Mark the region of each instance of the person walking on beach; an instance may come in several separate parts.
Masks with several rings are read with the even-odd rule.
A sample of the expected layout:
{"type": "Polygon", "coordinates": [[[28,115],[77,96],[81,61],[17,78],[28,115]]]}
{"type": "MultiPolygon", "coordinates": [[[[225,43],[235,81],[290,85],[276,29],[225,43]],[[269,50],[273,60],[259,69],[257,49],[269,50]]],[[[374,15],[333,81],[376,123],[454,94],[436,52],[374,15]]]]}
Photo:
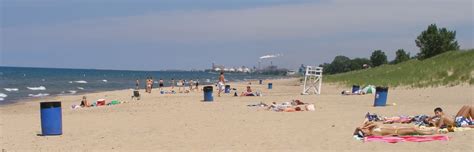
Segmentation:
{"type": "Polygon", "coordinates": [[[160,78],[159,83],[159,88],[161,92],[162,90],[164,85],[164,81],[160,78]]]}
{"type": "Polygon", "coordinates": [[[219,98],[221,93],[225,88],[225,81],[224,72],[222,71],[221,70],[218,82],[218,90],[219,88],[218,92],[218,96],[219,98]]]}

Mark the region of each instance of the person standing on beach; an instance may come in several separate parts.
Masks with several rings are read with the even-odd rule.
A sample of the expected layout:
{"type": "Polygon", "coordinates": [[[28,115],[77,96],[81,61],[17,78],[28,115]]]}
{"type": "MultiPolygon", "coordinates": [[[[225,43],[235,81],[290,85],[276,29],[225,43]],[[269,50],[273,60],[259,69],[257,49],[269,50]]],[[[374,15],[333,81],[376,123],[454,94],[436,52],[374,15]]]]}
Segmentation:
{"type": "Polygon", "coordinates": [[[171,81],[171,89],[174,90],[174,86],[176,85],[175,82],[174,78],[172,78],[171,81]]]}
{"type": "Polygon", "coordinates": [[[148,87],[149,81],[149,77],[147,77],[145,83],[145,92],[147,92],[148,94],[149,90],[149,85],[148,87]]]}
{"type": "Polygon", "coordinates": [[[221,70],[218,82],[218,90],[219,88],[218,92],[218,96],[219,98],[221,93],[225,88],[225,81],[224,72],[222,71],[221,70]]]}
{"type": "Polygon", "coordinates": [[[139,79],[136,79],[136,90],[139,90],[139,79]]]}
{"type": "Polygon", "coordinates": [[[159,83],[159,88],[161,92],[162,90],[164,85],[164,81],[160,78],[159,83]]]}
{"type": "Polygon", "coordinates": [[[181,79],[177,82],[178,92],[181,92],[181,86],[183,85],[183,81],[181,79]]]}
{"type": "Polygon", "coordinates": [[[196,79],[195,84],[195,88],[199,93],[198,85],[199,87],[199,81],[200,80],[196,79]]]}
{"type": "Polygon", "coordinates": [[[147,80],[147,92],[150,93],[151,93],[153,80],[152,79],[150,76],[147,80]]]}
{"type": "Polygon", "coordinates": [[[194,80],[193,82],[192,78],[189,82],[189,85],[190,91],[193,91],[194,80]]]}
{"type": "Polygon", "coordinates": [[[183,87],[183,91],[186,91],[186,85],[187,81],[184,79],[183,78],[182,87],[183,87]]]}

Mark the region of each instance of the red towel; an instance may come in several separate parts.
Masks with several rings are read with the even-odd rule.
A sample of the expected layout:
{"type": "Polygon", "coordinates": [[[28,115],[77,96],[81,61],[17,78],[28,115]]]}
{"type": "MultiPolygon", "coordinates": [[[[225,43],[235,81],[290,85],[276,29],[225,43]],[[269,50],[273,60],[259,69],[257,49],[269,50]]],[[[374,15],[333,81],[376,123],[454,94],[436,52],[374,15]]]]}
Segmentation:
{"type": "Polygon", "coordinates": [[[433,136],[369,136],[364,138],[364,140],[365,142],[378,141],[390,143],[405,142],[405,141],[410,142],[418,142],[437,141],[448,141],[449,139],[449,137],[445,135],[437,135],[433,136]]]}

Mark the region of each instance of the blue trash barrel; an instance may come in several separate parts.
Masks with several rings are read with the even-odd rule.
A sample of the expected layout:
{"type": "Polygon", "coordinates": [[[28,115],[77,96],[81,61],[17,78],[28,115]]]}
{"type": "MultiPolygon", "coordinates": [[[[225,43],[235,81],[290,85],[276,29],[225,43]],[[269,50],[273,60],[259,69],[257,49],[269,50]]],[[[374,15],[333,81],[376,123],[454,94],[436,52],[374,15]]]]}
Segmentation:
{"type": "Polygon", "coordinates": [[[55,101],[51,102],[41,102],[40,104],[41,122],[42,134],[43,136],[50,135],[61,135],[62,133],[62,117],[61,102],[59,101],[55,101]]]}
{"type": "Polygon", "coordinates": [[[356,93],[356,91],[360,90],[360,86],[358,85],[353,85],[352,88],[352,93],[356,93]]]}
{"type": "Polygon", "coordinates": [[[225,85],[225,88],[224,93],[230,93],[231,87],[230,89],[230,85],[225,85]]]}
{"type": "Polygon", "coordinates": [[[388,92],[388,87],[376,87],[376,93],[375,95],[374,106],[385,106],[386,104],[388,92]]]}
{"type": "Polygon", "coordinates": [[[268,83],[268,89],[272,89],[272,83],[268,83]]]}
{"type": "Polygon", "coordinates": [[[261,85],[263,84],[263,80],[260,79],[259,82],[260,86],[261,85]]]}
{"type": "Polygon", "coordinates": [[[213,101],[213,97],[212,92],[213,94],[213,87],[211,86],[207,86],[203,88],[204,96],[204,101],[213,101]]]}

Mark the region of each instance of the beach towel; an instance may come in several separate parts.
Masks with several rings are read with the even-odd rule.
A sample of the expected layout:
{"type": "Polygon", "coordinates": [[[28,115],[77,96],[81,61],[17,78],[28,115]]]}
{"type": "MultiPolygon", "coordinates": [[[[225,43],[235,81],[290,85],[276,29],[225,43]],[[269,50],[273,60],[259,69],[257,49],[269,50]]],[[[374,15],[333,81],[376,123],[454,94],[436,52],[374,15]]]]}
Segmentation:
{"type": "Polygon", "coordinates": [[[437,135],[433,136],[369,136],[364,138],[364,142],[372,142],[376,141],[389,143],[406,142],[419,142],[438,141],[448,141],[449,139],[449,137],[445,135],[437,135]]]}

